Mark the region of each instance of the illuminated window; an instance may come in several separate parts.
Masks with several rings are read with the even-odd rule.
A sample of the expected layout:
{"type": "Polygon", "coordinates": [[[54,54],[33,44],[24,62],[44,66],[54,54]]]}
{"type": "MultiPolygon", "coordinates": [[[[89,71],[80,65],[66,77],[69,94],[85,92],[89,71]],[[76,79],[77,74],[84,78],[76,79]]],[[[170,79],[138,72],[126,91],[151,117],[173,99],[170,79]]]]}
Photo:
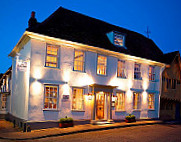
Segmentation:
{"type": "Polygon", "coordinates": [[[1,109],[4,110],[6,109],[7,96],[4,94],[2,94],[1,97],[1,109]]]}
{"type": "Polygon", "coordinates": [[[141,64],[135,63],[134,72],[134,79],[141,79],[141,64]]]}
{"type": "Polygon", "coordinates": [[[102,75],[106,75],[107,65],[107,57],[100,55],[98,55],[97,62],[97,74],[102,75]]]}
{"type": "Polygon", "coordinates": [[[155,81],[155,67],[153,66],[149,66],[149,80],[151,81],[155,81]]]}
{"type": "Polygon", "coordinates": [[[58,86],[46,85],[45,88],[44,103],[44,109],[57,109],[57,105],[58,91],[58,86]]]}
{"type": "Polygon", "coordinates": [[[46,52],[46,65],[44,66],[49,67],[53,67],[57,68],[58,66],[58,48],[60,47],[53,45],[51,45],[47,44],[47,45],[46,49],[47,47],[46,52]]]}
{"type": "Polygon", "coordinates": [[[117,70],[117,77],[124,78],[126,78],[125,63],[125,61],[119,60],[118,59],[117,70]]]}
{"type": "Polygon", "coordinates": [[[154,98],[154,94],[148,94],[148,109],[154,109],[154,102],[155,104],[154,98]]]}
{"type": "Polygon", "coordinates": [[[84,70],[84,52],[82,51],[75,50],[74,55],[74,69],[75,71],[79,71],[83,72],[84,70]]]}
{"type": "Polygon", "coordinates": [[[83,103],[84,101],[83,96],[83,92],[84,90],[80,88],[73,88],[73,93],[72,106],[72,110],[83,110],[83,103]]]}
{"type": "Polygon", "coordinates": [[[140,93],[134,92],[133,95],[133,109],[136,109],[134,110],[139,109],[140,109],[140,93]]]}
{"type": "Polygon", "coordinates": [[[125,93],[124,92],[120,92],[116,94],[117,96],[116,110],[119,111],[124,111],[125,109],[125,93]]]}
{"type": "Polygon", "coordinates": [[[114,32],[114,44],[120,46],[124,46],[124,38],[126,38],[122,35],[116,32],[114,32]]]}

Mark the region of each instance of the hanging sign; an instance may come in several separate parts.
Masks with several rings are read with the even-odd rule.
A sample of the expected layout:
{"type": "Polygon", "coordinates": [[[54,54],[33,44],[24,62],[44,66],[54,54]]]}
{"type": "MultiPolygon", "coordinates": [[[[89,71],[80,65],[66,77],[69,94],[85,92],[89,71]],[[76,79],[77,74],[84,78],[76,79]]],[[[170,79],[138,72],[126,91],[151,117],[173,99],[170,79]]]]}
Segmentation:
{"type": "Polygon", "coordinates": [[[27,68],[27,62],[25,61],[18,61],[17,63],[17,67],[18,71],[21,71],[26,72],[27,68]]]}

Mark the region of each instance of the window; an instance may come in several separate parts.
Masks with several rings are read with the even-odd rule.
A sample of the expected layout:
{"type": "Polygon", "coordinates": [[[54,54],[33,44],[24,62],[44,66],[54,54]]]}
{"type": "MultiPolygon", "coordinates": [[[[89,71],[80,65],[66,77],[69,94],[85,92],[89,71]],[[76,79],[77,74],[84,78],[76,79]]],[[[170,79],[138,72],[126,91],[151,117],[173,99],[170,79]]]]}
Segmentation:
{"type": "Polygon", "coordinates": [[[149,80],[151,81],[155,81],[155,67],[153,66],[149,66],[149,80]]]}
{"type": "Polygon", "coordinates": [[[83,72],[84,70],[84,52],[82,51],[75,50],[74,55],[74,69],[75,71],[79,71],[83,72]]]}
{"type": "Polygon", "coordinates": [[[6,109],[7,96],[4,94],[2,94],[1,97],[1,109],[4,110],[6,109]]]}
{"type": "Polygon", "coordinates": [[[57,109],[57,105],[58,91],[58,86],[48,85],[46,85],[45,88],[44,104],[44,109],[57,109]]]}
{"type": "Polygon", "coordinates": [[[140,93],[134,92],[133,95],[133,109],[136,109],[134,110],[139,109],[140,109],[140,93]]]}
{"type": "Polygon", "coordinates": [[[154,105],[155,101],[154,98],[154,94],[148,94],[148,109],[154,109],[154,105]]]}
{"type": "Polygon", "coordinates": [[[117,68],[117,77],[124,78],[126,78],[125,65],[125,61],[119,60],[118,59],[117,68]]]}
{"type": "Polygon", "coordinates": [[[72,106],[72,110],[81,110],[79,111],[83,110],[83,100],[84,102],[83,97],[83,91],[85,91],[81,88],[73,88],[73,93],[72,106]]]}
{"type": "Polygon", "coordinates": [[[124,38],[126,38],[122,35],[116,32],[114,32],[114,44],[120,46],[124,46],[124,38]]]}
{"type": "Polygon", "coordinates": [[[134,72],[134,79],[141,79],[141,64],[135,63],[134,72]]]}
{"type": "Polygon", "coordinates": [[[106,75],[107,65],[107,57],[100,55],[98,55],[97,62],[97,74],[102,75],[106,75]]]}
{"type": "Polygon", "coordinates": [[[58,66],[58,48],[60,47],[53,45],[51,45],[47,44],[47,45],[46,49],[47,47],[46,52],[46,62],[45,66],[48,67],[53,67],[57,68],[58,66]]]}
{"type": "Polygon", "coordinates": [[[115,94],[117,95],[117,97],[116,110],[119,111],[124,111],[125,109],[125,93],[123,92],[115,94]]]}

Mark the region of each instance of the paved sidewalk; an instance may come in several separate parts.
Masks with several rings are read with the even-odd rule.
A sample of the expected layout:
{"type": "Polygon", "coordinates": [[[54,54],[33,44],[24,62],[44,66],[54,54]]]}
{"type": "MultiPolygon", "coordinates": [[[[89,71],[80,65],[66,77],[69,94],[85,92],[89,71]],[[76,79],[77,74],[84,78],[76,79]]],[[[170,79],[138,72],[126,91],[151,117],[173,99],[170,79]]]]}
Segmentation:
{"type": "Polygon", "coordinates": [[[50,137],[60,136],[67,135],[71,134],[88,132],[92,131],[96,131],[112,129],[116,128],[136,126],[144,125],[148,125],[159,124],[163,123],[162,121],[158,120],[140,121],[139,121],[132,123],[127,123],[123,122],[110,124],[98,125],[84,124],[86,125],[75,125],[74,127],[64,128],[54,128],[35,130],[30,131],[32,132],[27,132],[25,133],[21,131],[17,131],[19,130],[17,128],[13,128],[13,126],[11,123],[4,120],[1,120],[0,123],[0,139],[17,140],[30,140],[43,138],[50,137]],[[4,126],[8,125],[7,126],[7,127],[4,126]]]}

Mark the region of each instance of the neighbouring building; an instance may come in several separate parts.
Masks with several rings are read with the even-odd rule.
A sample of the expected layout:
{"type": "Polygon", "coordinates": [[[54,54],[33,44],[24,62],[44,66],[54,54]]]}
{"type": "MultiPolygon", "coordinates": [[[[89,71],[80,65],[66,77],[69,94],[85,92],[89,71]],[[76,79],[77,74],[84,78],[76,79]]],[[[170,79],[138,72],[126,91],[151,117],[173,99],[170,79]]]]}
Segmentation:
{"type": "Polygon", "coordinates": [[[122,120],[130,113],[135,115],[137,119],[159,119],[159,114],[160,98],[162,79],[162,72],[166,66],[161,59],[163,53],[156,45],[153,41],[138,33],[107,23],[103,21],[86,16],[60,7],[60,8],[44,21],[38,24],[34,11],[29,21],[29,26],[26,30],[17,44],[9,55],[12,57],[12,81],[11,104],[11,111],[9,114],[9,118],[17,123],[27,123],[33,129],[39,124],[55,126],[60,118],[67,116],[81,122],[91,121],[93,123],[100,120],[113,121],[122,120]]]}
{"type": "Polygon", "coordinates": [[[179,51],[175,51],[177,52],[173,52],[166,54],[164,54],[164,61],[167,65],[164,71],[163,70],[162,79],[163,79],[161,96],[160,113],[160,119],[167,120],[180,119],[181,117],[181,66],[180,55],[179,51]]]}
{"type": "Polygon", "coordinates": [[[12,70],[11,66],[2,76],[0,79],[0,119],[5,118],[8,113],[9,111],[10,113],[10,102],[11,104],[10,100],[11,94],[10,96],[11,90],[11,68],[12,70]]]}

